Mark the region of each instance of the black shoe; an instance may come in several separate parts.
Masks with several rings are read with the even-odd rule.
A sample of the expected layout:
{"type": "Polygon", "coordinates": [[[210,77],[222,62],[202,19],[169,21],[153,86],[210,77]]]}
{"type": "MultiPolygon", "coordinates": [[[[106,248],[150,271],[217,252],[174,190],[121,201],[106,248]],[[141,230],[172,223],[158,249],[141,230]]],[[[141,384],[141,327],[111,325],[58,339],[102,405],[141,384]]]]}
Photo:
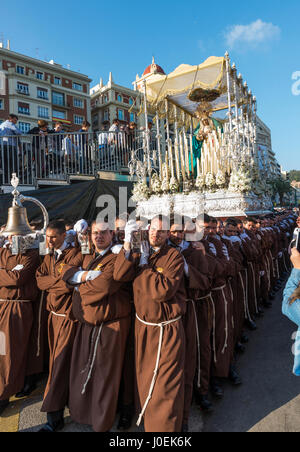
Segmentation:
{"type": "Polygon", "coordinates": [[[244,353],[246,349],[246,347],[240,343],[238,342],[235,347],[235,351],[238,353],[244,353]]]}
{"type": "Polygon", "coordinates": [[[245,323],[248,328],[248,329],[252,331],[257,330],[257,326],[254,321],[247,319],[245,322],[245,323]]]}
{"type": "Polygon", "coordinates": [[[184,424],[183,423],[181,432],[189,432],[189,428],[188,424],[184,424]]]}
{"type": "Polygon", "coordinates": [[[247,335],[245,334],[244,333],[241,337],[241,340],[240,341],[242,344],[250,342],[249,341],[249,339],[247,335]]]}
{"type": "Polygon", "coordinates": [[[224,394],[224,391],[218,379],[214,378],[211,380],[210,386],[211,392],[215,397],[219,398],[223,398],[224,394]]]}
{"type": "Polygon", "coordinates": [[[229,376],[228,378],[233,385],[237,386],[242,384],[242,382],[241,378],[233,366],[231,366],[230,369],[229,376]]]}
{"type": "Polygon", "coordinates": [[[121,410],[120,416],[117,428],[119,430],[129,430],[132,424],[132,421],[134,413],[134,408],[131,406],[123,406],[121,410]]]}
{"type": "Polygon", "coordinates": [[[51,425],[48,421],[38,432],[56,432],[62,430],[64,427],[65,426],[64,419],[62,419],[62,420],[52,424],[51,425]]]}
{"type": "Polygon", "coordinates": [[[8,399],[0,401],[0,417],[2,414],[5,410],[9,404],[9,400],[8,399]]]}
{"type": "Polygon", "coordinates": [[[264,316],[264,311],[260,308],[258,308],[258,312],[256,314],[255,312],[255,317],[258,318],[260,318],[264,316]]]}
{"type": "Polygon", "coordinates": [[[202,410],[203,411],[207,413],[212,412],[213,410],[213,406],[209,399],[207,395],[200,395],[199,398],[199,404],[202,410]]]}
{"type": "Polygon", "coordinates": [[[21,398],[29,396],[37,387],[36,384],[32,384],[34,385],[25,385],[23,389],[14,396],[17,398],[21,398]]]}
{"type": "Polygon", "coordinates": [[[269,298],[270,300],[274,300],[276,296],[276,295],[273,290],[271,293],[270,291],[269,298]]]}

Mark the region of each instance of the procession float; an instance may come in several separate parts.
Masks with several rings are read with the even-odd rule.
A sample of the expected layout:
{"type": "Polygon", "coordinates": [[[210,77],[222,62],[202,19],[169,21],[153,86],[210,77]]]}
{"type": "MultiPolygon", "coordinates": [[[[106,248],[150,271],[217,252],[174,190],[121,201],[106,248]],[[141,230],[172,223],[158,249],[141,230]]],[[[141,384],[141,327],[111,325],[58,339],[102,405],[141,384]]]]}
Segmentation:
{"type": "Polygon", "coordinates": [[[138,178],[133,190],[133,199],[137,204],[137,214],[150,219],[155,214],[179,213],[194,218],[204,212],[217,218],[267,214],[272,210],[271,189],[267,182],[267,166],[259,159],[256,134],[257,100],[241,76],[226,52],[225,57],[210,57],[203,63],[196,66],[182,64],[169,74],[156,73],[143,82],[143,111],[146,126],[150,114],[154,120],[154,132],[146,127],[143,153],[132,151],[129,167],[130,176],[138,178]]]}

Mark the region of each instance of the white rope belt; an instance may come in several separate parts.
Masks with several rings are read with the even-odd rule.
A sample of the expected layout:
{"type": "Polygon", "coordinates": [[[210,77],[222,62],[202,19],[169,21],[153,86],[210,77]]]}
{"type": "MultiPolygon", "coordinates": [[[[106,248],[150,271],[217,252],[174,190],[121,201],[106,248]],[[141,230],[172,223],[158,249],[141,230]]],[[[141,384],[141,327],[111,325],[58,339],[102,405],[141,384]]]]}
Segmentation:
{"type": "Polygon", "coordinates": [[[41,331],[41,323],[42,311],[43,301],[44,291],[42,291],[41,294],[40,301],[39,312],[38,329],[37,347],[37,352],[36,356],[39,357],[40,355],[40,349],[41,331]]]}
{"type": "Polygon", "coordinates": [[[18,300],[4,299],[0,299],[0,302],[17,302],[21,303],[19,302],[28,303],[32,301],[33,300],[18,300]]]}
{"type": "Polygon", "coordinates": [[[200,365],[201,361],[200,346],[200,338],[198,322],[195,304],[194,300],[190,299],[185,301],[190,302],[192,303],[195,320],[196,332],[197,343],[198,359],[198,369],[197,386],[200,390],[201,384],[201,374],[200,365]]]}
{"type": "Polygon", "coordinates": [[[250,262],[249,261],[252,272],[253,278],[254,296],[254,298],[255,304],[256,314],[258,314],[258,310],[257,297],[256,286],[255,273],[254,269],[253,264],[254,263],[250,262]]]}
{"type": "Polygon", "coordinates": [[[91,342],[93,342],[94,336],[97,328],[100,328],[99,329],[95,343],[93,352],[92,353],[92,348],[88,359],[87,367],[80,373],[84,373],[87,369],[89,369],[87,377],[85,382],[83,386],[81,394],[83,395],[85,394],[87,385],[91,377],[92,372],[95,362],[98,344],[99,344],[100,338],[104,323],[101,323],[100,327],[94,327],[93,329],[92,338],[91,342]]]}
{"type": "Polygon", "coordinates": [[[149,391],[147,398],[140,414],[136,425],[139,426],[142,420],[142,418],[144,414],[149,402],[150,402],[153,392],[157,376],[159,365],[161,351],[163,338],[163,334],[164,326],[165,326],[180,320],[181,316],[178,317],[174,319],[156,324],[156,323],[145,322],[144,320],[140,319],[138,315],[136,313],[136,318],[142,323],[145,325],[149,326],[158,327],[160,328],[160,333],[159,342],[156,360],[156,363],[149,391]]]}
{"type": "Polygon", "coordinates": [[[271,265],[274,279],[276,277],[275,272],[275,270],[273,260],[273,256],[271,250],[269,250],[271,262],[271,265]]]}
{"type": "Polygon", "coordinates": [[[245,288],[246,296],[246,302],[247,306],[248,318],[251,322],[252,320],[250,315],[249,304],[249,299],[248,282],[248,271],[249,270],[245,269],[246,275],[246,290],[245,288]]]}
{"type": "Polygon", "coordinates": [[[199,301],[203,300],[207,298],[210,300],[212,306],[213,316],[213,346],[214,358],[214,362],[217,363],[216,352],[216,342],[215,333],[216,329],[215,320],[215,308],[213,299],[211,293],[203,297],[199,298],[198,298],[194,301],[199,301]]]}
{"type": "MultiPolygon", "coordinates": [[[[229,281],[229,286],[231,294],[232,300],[233,303],[234,301],[234,296],[232,286],[231,281],[229,281]]],[[[233,314],[232,317],[232,326],[233,330],[235,328],[233,314]]]]}
{"type": "Polygon", "coordinates": [[[50,311],[52,315],[53,314],[55,316],[60,317],[64,317],[64,318],[68,317],[64,314],[59,314],[53,311],[50,311]]]}
{"type": "Polygon", "coordinates": [[[244,309],[245,319],[247,319],[247,302],[246,297],[245,288],[241,272],[239,272],[239,276],[241,281],[241,285],[243,290],[244,306],[244,309]]]}
{"type": "Polygon", "coordinates": [[[228,345],[228,335],[229,337],[228,330],[228,317],[227,319],[228,313],[228,302],[225,295],[224,290],[226,288],[226,284],[222,286],[217,288],[213,288],[212,291],[216,291],[221,290],[222,292],[224,302],[225,312],[225,339],[223,348],[221,353],[224,354],[226,349],[228,345]]]}

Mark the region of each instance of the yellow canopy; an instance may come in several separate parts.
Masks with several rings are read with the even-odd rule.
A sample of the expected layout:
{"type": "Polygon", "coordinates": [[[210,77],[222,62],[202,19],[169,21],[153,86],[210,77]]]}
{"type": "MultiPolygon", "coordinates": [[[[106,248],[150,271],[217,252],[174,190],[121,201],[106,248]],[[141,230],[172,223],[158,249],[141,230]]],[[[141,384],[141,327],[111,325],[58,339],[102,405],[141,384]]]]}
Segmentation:
{"type": "Polygon", "coordinates": [[[227,108],[228,104],[226,73],[226,61],[224,57],[209,57],[206,61],[199,65],[195,66],[183,64],[177,67],[174,71],[167,75],[155,74],[147,80],[147,99],[153,107],[158,108],[166,98],[193,116],[200,103],[208,102],[211,110],[215,111],[227,108]]]}

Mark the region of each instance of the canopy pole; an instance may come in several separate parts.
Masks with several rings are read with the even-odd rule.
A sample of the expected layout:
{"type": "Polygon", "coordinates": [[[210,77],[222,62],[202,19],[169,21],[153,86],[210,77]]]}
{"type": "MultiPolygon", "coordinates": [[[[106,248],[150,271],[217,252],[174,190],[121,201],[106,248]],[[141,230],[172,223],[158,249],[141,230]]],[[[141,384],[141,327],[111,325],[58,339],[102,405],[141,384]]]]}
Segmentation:
{"type": "Polygon", "coordinates": [[[229,148],[227,152],[228,152],[231,157],[233,152],[234,154],[234,149],[232,137],[232,132],[233,128],[232,121],[232,114],[231,93],[231,88],[230,73],[231,71],[229,53],[227,52],[225,53],[226,69],[227,87],[228,107],[229,127],[229,138],[228,136],[229,142],[229,148]]]}
{"type": "Polygon", "coordinates": [[[235,137],[234,135],[236,149],[239,157],[240,161],[242,161],[243,157],[241,150],[240,130],[239,115],[239,99],[237,87],[237,74],[236,65],[234,64],[232,65],[233,77],[233,83],[235,102],[235,116],[236,124],[235,137]]]}
{"type": "Polygon", "coordinates": [[[144,91],[144,107],[145,125],[145,129],[146,147],[146,151],[147,167],[149,178],[149,188],[151,188],[151,171],[150,150],[150,132],[148,126],[148,119],[147,102],[146,81],[146,80],[143,81],[144,91]]]}
{"type": "Polygon", "coordinates": [[[175,157],[176,167],[177,179],[180,184],[181,179],[180,174],[180,164],[179,145],[179,136],[178,132],[177,113],[177,109],[176,105],[173,106],[174,112],[174,123],[175,141],[174,139],[175,157]]]}
{"type": "Polygon", "coordinates": [[[191,163],[192,179],[194,179],[194,173],[193,156],[193,132],[194,134],[193,127],[193,120],[191,115],[190,120],[190,159],[191,163]]]}
{"type": "Polygon", "coordinates": [[[171,170],[171,178],[175,179],[174,168],[174,164],[172,152],[172,143],[170,138],[170,134],[169,115],[168,101],[166,98],[165,102],[166,118],[166,122],[167,142],[167,157],[169,160],[169,166],[171,170]]]}
{"type": "Polygon", "coordinates": [[[159,169],[160,177],[162,177],[162,161],[161,146],[161,142],[160,125],[160,121],[157,109],[156,111],[156,119],[157,137],[156,135],[158,153],[159,161],[159,169]]]}

